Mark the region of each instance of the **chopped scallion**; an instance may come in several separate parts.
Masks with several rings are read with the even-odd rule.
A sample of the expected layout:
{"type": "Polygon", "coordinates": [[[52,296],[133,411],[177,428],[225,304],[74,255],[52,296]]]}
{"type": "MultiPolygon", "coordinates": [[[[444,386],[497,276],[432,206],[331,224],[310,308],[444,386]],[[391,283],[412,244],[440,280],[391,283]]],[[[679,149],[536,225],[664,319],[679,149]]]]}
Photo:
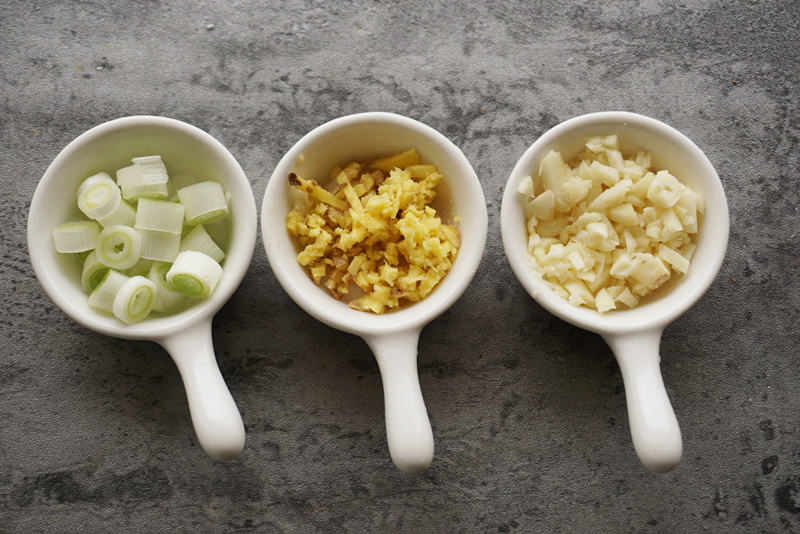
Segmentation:
{"type": "Polygon", "coordinates": [[[83,265],[81,281],[82,288],[85,293],[89,294],[99,285],[109,268],[98,260],[95,250],[92,250],[86,258],[83,265]]]}
{"type": "Polygon", "coordinates": [[[166,276],[167,281],[179,291],[192,298],[206,298],[213,292],[220,280],[223,272],[221,267],[212,257],[200,252],[187,250],[180,252],[166,276]]]}
{"type": "Polygon", "coordinates": [[[111,313],[113,313],[113,306],[116,295],[120,289],[129,279],[129,277],[113,269],[109,269],[103,278],[100,282],[88,297],[88,304],[97,309],[111,313]]]}
{"type": "Polygon", "coordinates": [[[142,229],[137,231],[141,237],[142,243],[140,256],[147,259],[168,262],[173,262],[177,256],[180,250],[181,236],[170,232],[165,232],[154,230],[146,230],[142,229]]]}
{"type": "Polygon", "coordinates": [[[133,228],[121,225],[116,225],[104,229],[100,234],[97,240],[97,245],[96,249],[98,260],[105,265],[114,269],[124,270],[134,266],[139,261],[142,244],[142,239],[140,234],[133,228]]]}
{"type": "Polygon", "coordinates": [[[79,221],[64,224],[53,229],[52,234],[57,252],[62,253],[78,253],[93,249],[97,243],[98,236],[100,232],[100,227],[98,223],[93,221],[79,221]]]}
{"type": "Polygon", "coordinates": [[[128,279],[119,289],[114,299],[112,307],[112,311],[115,316],[127,324],[135,324],[145,319],[152,310],[156,300],[157,289],[155,284],[148,279],[142,276],[135,276],[128,279]]]}
{"type": "Polygon", "coordinates": [[[211,181],[204,181],[178,190],[177,194],[185,209],[185,220],[189,225],[207,224],[215,221],[227,215],[229,210],[224,190],[219,183],[211,181]]]}
{"type": "Polygon", "coordinates": [[[103,227],[107,227],[117,225],[134,226],[136,215],[136,209],[131,206],[126,200],[121,200],[116,209],[106,217],[98,218],[97,220],[103,227]]]}
{"type": "Polygon", "coordinates": [[[180,234],[183,226],[184,214],[185,209],[183,204],[143,198],[138,203],[136,212],[135,227],[137,230],[141,229],[180,234]]]}
{"type": "Polygon", "coordinates": [[[127,200],[137,200],[141,198],[166,199],[168,195],[168,183],[157,183],[153,184],[123,184],[121,187],[122,197],[127,200]]]}
{"type": "Polygon", "coordinates": [[[170,313],[178,310],[186,299],[185,295],[177,290],[166,280],[166,276],[172,265],[171,263],[161,262],[154,262],[147,277],[157,286],[156,302],[153,309],[157,312],[170,313]]]}
{"type": "Polygon", "coordinates": [[[180,251],[191,250],[201,252],[211,257],[220,264],[226,255],[209,235],[202,224],[198,224],[182,240],[180,246],[180,251]]]}
{"type": "Polygon", "coordinates": [[[119,188],[109,174],[101,172],[86,179],[79,187],[77,195],[77,201],[79,209],[90,219],[99,219],[107,217],[115,211],[121,202],[121,196],[119,188]]]}
{"type": "Polygon", "coordinates": [[[156,155],[154,156],[137,157],[132,158],[132,162],[139,167],[141,183],[146,184],[168,183],[168,175],[167,170],[160,156],[156,155]]]}

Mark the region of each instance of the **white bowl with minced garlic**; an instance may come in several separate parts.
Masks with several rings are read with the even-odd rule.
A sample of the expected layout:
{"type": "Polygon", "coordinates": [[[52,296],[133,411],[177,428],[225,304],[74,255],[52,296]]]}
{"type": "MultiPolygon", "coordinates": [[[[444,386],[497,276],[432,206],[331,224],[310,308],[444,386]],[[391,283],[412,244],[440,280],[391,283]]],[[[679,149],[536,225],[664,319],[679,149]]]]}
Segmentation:
{"type": "Polygon", "coordinates": [[[548,311],[574,325],[600,334],[613,350],[623,373],[633,440],[639,458],[648,469],[659,472],[668,471],[678,464],[682,454],[680,429],[665,390],[659,368],[659,343],[664,328],[701,298],[720,270],[727,246],[729,223],[727,203],[719,176],[705,154],[686,136],[656,119],[628,112],[601,112],[580,116],[563,122],[541,136],[519,159],[506,185],[501,212],[501,228],[505,251],[514,273],[531,296],[548,311]],[[605,271],[598,263],[593,274],[586,266],[595,262],[608,262],[605,271]],[[547,194],[548,183],[557,189],[547,194]],[[635,228],[637,216],[642,228],[635,228]]]}

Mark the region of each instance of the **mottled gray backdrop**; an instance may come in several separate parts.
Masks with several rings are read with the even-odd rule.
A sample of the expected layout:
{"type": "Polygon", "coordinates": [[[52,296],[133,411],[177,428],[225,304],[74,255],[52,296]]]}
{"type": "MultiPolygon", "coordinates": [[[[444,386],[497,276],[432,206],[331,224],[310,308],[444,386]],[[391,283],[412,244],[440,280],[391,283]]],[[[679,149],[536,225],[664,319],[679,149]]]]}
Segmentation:
{"type": "Polygon", "coordinates": [[[792,0],[459,2],[329,1],[1,1],[0,6],[0,214],[2,219],[0,338],[0,532],[725,532],[800,532],[800,361],[798,252],[800,153],[800,4],[792,0]],[[461,147],[477,171],[489,206],[489,237],[481,269],[460,301],[423,331],[419,359],[421,382],[436,437],[436,456],[428,471],[415,477],[399,473],[390,462],[384,434],[382,391],[374,358],[361,339],[328,328],[304,313],[283,291],[270,270],[260,240],[244,283],[213,323],[218,362],[247,425],[247,446],[239,459],[225,464],[212,462],[196,443],[179,375],[166,353],[154,343],[116,340],[78,326],[51,303],[33,276],[26,248],[26,215],[36,183],[62,147],[91,126],[125,115],[154,114],[181,119],[208,131],[232,150],[247,174],[259,206],[269,177],[280,157],[307,131],[334,117],[370,110],[393,111],[419,120],[441,131],[461,147]],[[667,474],[651,474],[640,465],[631,446],[621,377],[612,355],[600,338],[565,324],[536,305],[514,278],[500,245],[499,214],[503,186],[518,157],[544,130],[585,112],[620,109],[655,116],[687,134],[706,152],[721,176],[729,200],[732,224],[729,251],[719,277],[704,298],[666,331],[662,344],[663,374],[683,432],[685,455],[679,467],[667,474]]]}

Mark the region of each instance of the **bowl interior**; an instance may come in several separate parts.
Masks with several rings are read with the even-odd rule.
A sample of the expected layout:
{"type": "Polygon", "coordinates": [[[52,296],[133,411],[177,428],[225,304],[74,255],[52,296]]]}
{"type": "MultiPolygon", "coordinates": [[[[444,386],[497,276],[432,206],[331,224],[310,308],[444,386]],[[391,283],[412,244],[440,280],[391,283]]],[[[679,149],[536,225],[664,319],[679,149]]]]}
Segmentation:
{"type": "Polygon", "coordinates": [[[607,112],[587,115],[566,121],[547,132],[524,153],[513,170],[504,193],[501,222],[505,250],[515,274],[532,297],[550,312],[578,326],[601,333],[623,332],[650,327],[664,326],[686,310],[705,292],[718,272],[726,251],[729,228],[727,203],[719,177],[705,154],[687,137],[663,123],[640,115],[620,112],[607,112]],[[667,169],[681,181],[702,194],[706,203],[706,211],[695,238],[697,248],[687,274],[674,277],[657,291],[643,299],[636,308],[600,314],[594,310],[573,306],[557,295],[534,274],[532,261],[527,251],[527,234],[522,200],[517,188],[525,176],[537,174],[540,160],[551,150],[559,151],[567,162],[580,152],[586,138],[595,135],[618,134],[622,154],[628,157],[640,149],[652,153],[652,165],[655,170],[667,169]]]}
{"type": "Polygon", "coordinates": [[[461,151],[445,137],[426,125],[405,117],[384,113],[366,113],[336,119],[317,128],[301,139],[280,161],[273,174],[267,188],[262,209],[262,233],[268,258],[278,280],[293,299],[311,315],[336,328],[358,334],[398,330],[415,324],[422,325],[449,307],[462,293],[475,273],[485,246],[488,216],[482,190],[473,169],[461,151]],[[417,149],[422,162],[436,165],[445,177],[437,190],[437,209],[444,220],[451,223],[457,220],[461,236],[461,247],[451,270],[432,293],[420,302],[383,315],[375,315],[354,310],[331,296],[327,290],[316,285],[296,260],[296,244],[285,228],[286,216],[295,204],[296,192],[286,182],[290,171],[324,184],[330,167],[354,161],[362,161],[403,151],[410,148],[417,149]]]}
{"type": "Polygon", "coordinates": [[[31,259],[38,278],[49,295],[62,310],[78,322],[90,328],[121,337],[148,338],[169,332],[182,323],[217,311],[237,288],[252,258],[257,222],[254,198],[246,176],[233,156],[213,137],[199,129],[179,121],[158,117],[129,117],[105,123],[88,131],[67,146],[51,164],[40,181],[31,204],[28,225],[28,240],[31,259]],[[192,304],[187,310],[174,315],[150,318],[136,325],[125,325],[116,319],[91,309],[80,286],[81,265],[74,255],[56,253],[53,246],[51,232],[53,228],[71,220],[87,218],[77,208],[76,194],[79,184],[87,177],[102,171],[115,177],[115,171],[130,164],[131,157],[160,154],[171,177],[186,172],[194,172],[198,180],[211,179],[219,182],[230,195],[231,217],[208,227],[227,255],[223,263],[223,278],[212,297],[192,304]]]}

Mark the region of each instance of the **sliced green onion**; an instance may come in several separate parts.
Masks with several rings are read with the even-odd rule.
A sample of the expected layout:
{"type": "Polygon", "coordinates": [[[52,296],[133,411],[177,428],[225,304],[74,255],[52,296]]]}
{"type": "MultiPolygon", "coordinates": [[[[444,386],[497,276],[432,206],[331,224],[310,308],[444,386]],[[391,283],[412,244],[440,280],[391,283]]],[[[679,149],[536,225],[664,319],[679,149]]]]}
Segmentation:
{"type": "Polygon", "coordinates": [[[121,201],[121,194],[119,188],[109,174],[101,172],[86,179],[79,187],[77,195],[77,201],[79,209],[88,217],[92,219],[98,219],[107,217],[116,210],[121,201]]]}
{"type": "Polygon", "coordinates": [[[98,237],[96,249],[98,260],[105,265],[113,269],[124,270],[132,267],[139,261],[142,244],[142,240],[141,236],[135,229],[128,226],[116,225],[104,229],[98,237]]]}
{"type": "Polygon", "coordinates": [[[133,165],[119,169],[116,174],[118,186],[131,185],[158,184],[167,183],[169,179],[166,168],[162,161],[160,155],[132,158],[133,165]]]}
{"type": "Polygon", "coordinates": [[[156,300],[157,288],[153,282],[142,276],[135,276],[128,279],[119,289],[114,299],[112,307],[112,313],[119,319],[128,324],[138,323],[146,318],[152,310],[156,300]]]}
{"type": "Polygon", "coordinates": [[[120,187],[122,192],[122,197],[127,200],[136,200],[140,198],[148,198],[165,199],[169,193],[169,189],[168,178],[166,174],[155,173],[145,176],[143,166],[135,163],[132,165],[118,170],[116,174],[117,178],[117,183],[120,187]]]}
{"type": "Polygon", "coordinates": [[[202,224],[198,224],[182,240],[180,246],[180,251],[188,250],[201,252],[211,257],[220,264],[226,255],[209,235],[202,224]]]}
{"type": "Polygon", "coordinates": [[[155,230],[146,230],[142,229],[137,231],[141,237],[142,242],[141,247],[140,257],[152,260],[169,262],[173,262],[179,253],[180,249],[181,235],[168,232],[163,232],[155,230]]]}
{"type": "Polygon", "coordinates": [[[162,262],[155,262],[152,266],[147,276],[157,287],[156,300],[153,310],[158,312],[167,313],[171,313],[177,311],[186,300],[186,296],[182,293],[178,291],[167,281],[166,276],[173,264],[162,262]]]}
{"type": "Polygon", "coordinates": [[[129,279],[129,277],[110,268],[100,282],[88,297],[88,304],[94,308],[111,313],[113,313],[113,306],[116,295],[120,289],[129,279]]]}
{"type": "Polygon", "coordinates": [[[212,257],[200,252],[187,250],[179,253],[173,265],[166,275],[166,280],[179,291],[192,298],[206,298],[213,292],[220,280],[223,272],[221,267],[212,257]]]}
{"type": "Polygon", "coordinates": [[[120,169],[116,171],[116,179],[118,186],[140,184],[142,183],[141,174],[141,168],[135,164],[120,169]]]}
{"type": "Polygon", "coordinates": [[[91,250],[84,261],[81,282],[83,291],[88,294],[92,292],[100,283],[106,274],[109,268],[98,260],[95,250],[91,250]]]}
{"type": "Polygon", "coordinates": [[[155,184],[124,184],[120,186],[121,188],[123,198],[127,200],[137,200],[140,198],[150,198],[162,200],[167,198],[169,189],[167,183],[157,183],[155,184]]]}
{"type": "Polygon", "coordinates": [[[134,226],[136,215],[136,211],[126,200],[121,200],[116,209],[112,213],[105,217],[96,219],[103,227],[107,227],[117,225],[134,226]]]}
{"type": "Polygon", "coordinates": [[[139,167],[141,179],[141,183],[146,184],[168,183],[168,175],[167,170],[159,154],[153,156],[149,156],[132,158],[132,162],[139,167]]]}
{"type": "Polygon", "coordinates": [[[201,224],[210,224],[215,222],[225,217],[230,211],[226,208],[220,208],[205,213],[191,219],[189,223],[194,225],[201,224]]]}
{"type": "Polygon", "coordinates": [[[217,220],[228,214],[229,210],[224,190],[219,183],[212,181],[205,181],[178,190],[177,193],[181,203],[185,206],[185,220],[189,225],[206,224],[217,220]]]}
{"type": "Polygon", "coordinates": [[[100,227],[98,223],[94,221],[79,221],[64,224],[57,227],[52,230],[52,234],[57,252],[62,253],[77,253],[86,251],[95,248],[100,231],[100,227]]]}
{"type": "Polygon", "coordinates": [[[135,228],[138,230],[142,229],[179,234],[181,233],[183,226],[185,208],[182,204],[157,200],[142,198],[138,203],[136,213],[135,228]]]}
{"type": "MultiPolygon", "coordinates": [[[[132,267],[126,269],[124,273],[128,276],[147,276],[155,260],[143,258],[140,253],[140,258],[138,262],[132,267]]],[[[144,246],[144,239],[143,241],[143,248],[144,246]]]]}

